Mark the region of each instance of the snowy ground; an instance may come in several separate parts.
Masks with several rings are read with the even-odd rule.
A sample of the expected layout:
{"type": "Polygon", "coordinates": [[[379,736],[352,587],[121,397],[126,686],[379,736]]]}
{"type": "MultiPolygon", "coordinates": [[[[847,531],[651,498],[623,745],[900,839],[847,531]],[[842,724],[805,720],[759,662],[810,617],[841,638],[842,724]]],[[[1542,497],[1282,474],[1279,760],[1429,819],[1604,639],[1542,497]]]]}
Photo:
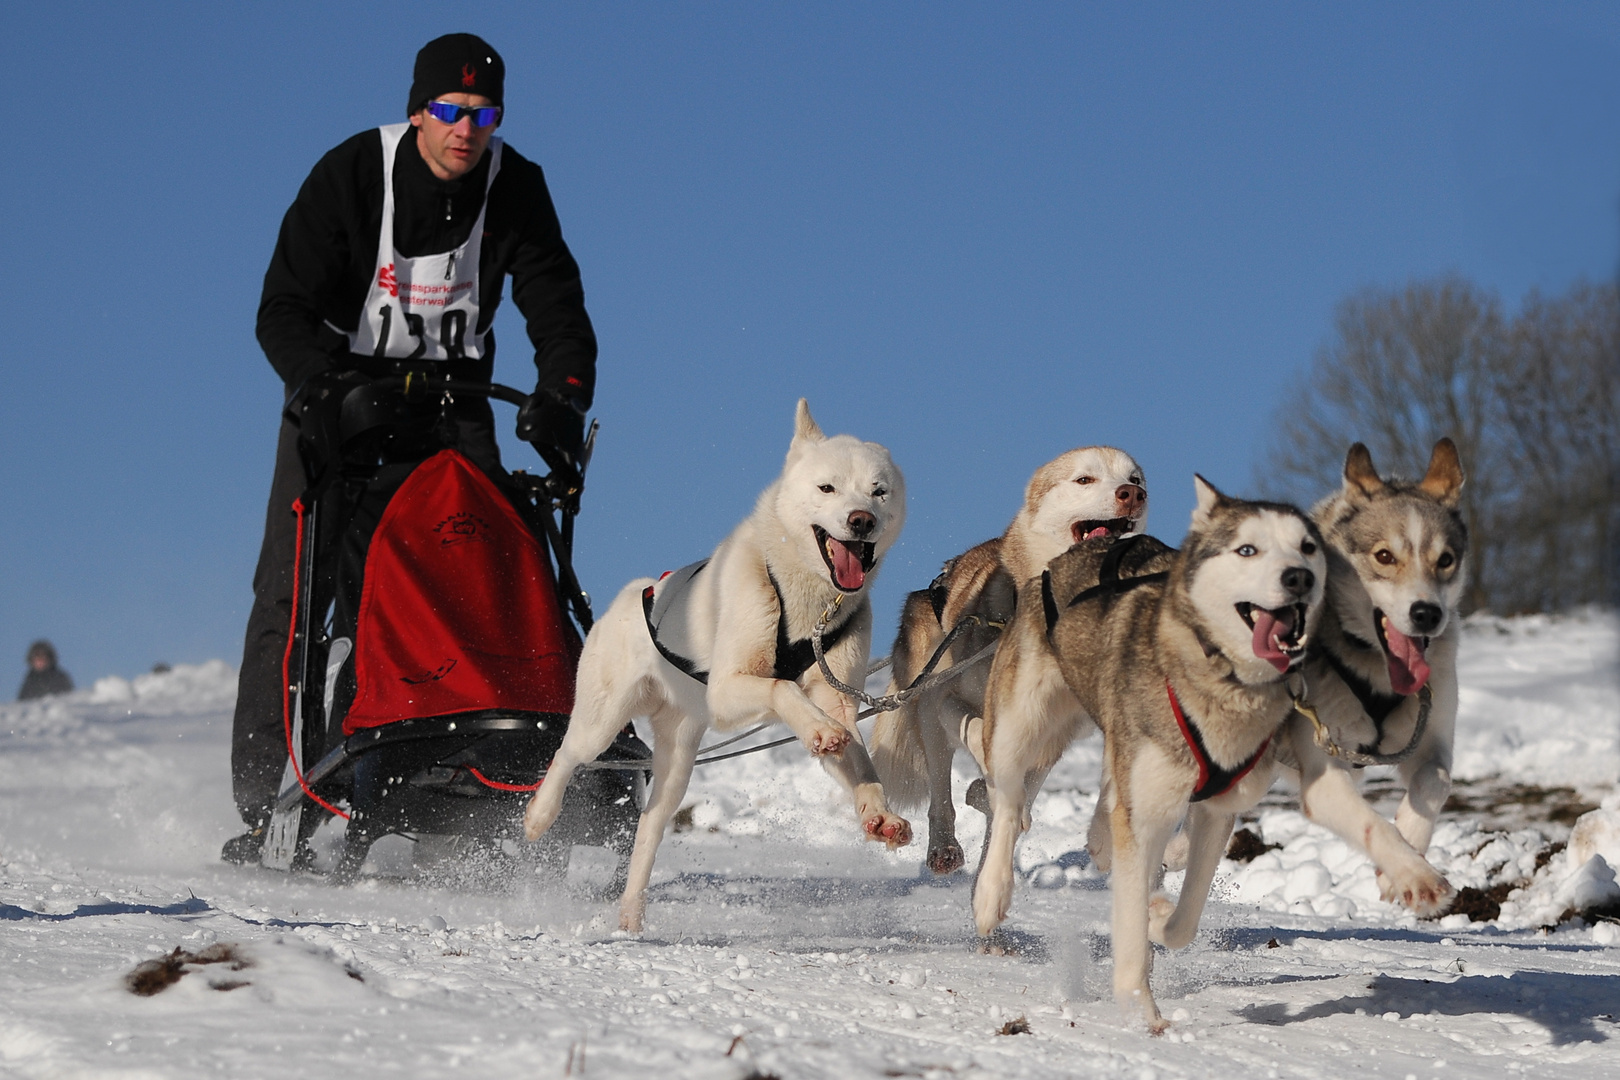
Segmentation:
{"type": "MultiPolygon", "coordinates": [[[[1108,998],[1107,890],[1079,852],[1095,797],[1098,747],[1080,744],[1053,775],[1024,844],[1006,957],[975,952],[966,875],[935,882],[920,871],[921,844],[895,855],[862,843],[831,782],[794,747],[705,768],[693,788],[690,825],[664,844],[643,938],[615,936],[612,906],[589,895],[606,871],[600,853],[578,848],[567,885],[525,876],[503,888],[474,888],[408,870],[409,851],[378,846],[376,875],[349,889],[218,863],[219,845],[236,830],[227,767],[233,672],[217,663],[127,682],[111,678],[64,700],[0,707],[0,1070],[26,1076],[333,1076],[360,1069],[388,1075],[750,1077],[1341,1077],[1599,1076],[1620,1074],[1620,925],[1565,919],[1574,880],[1603,895],[1603,875],[1559,848],[1576,816],[1612,794],[1620,768],[1620,620],[1597,613],[1563,619],[1475,620],[1467,628],[1457,764],[1460,809],[1445,815],[1431,857],[1456,883],[1495,897],[1501,912],[1488,924],[1457,915],[1425,924],[1379,901],[1366,861],[1305,821],[1278,790],[1250,827],[1275,848],[1246,864],[1227,861],[1197,943],[1157,961],[1155,984],[1172,1032],[1156,1040],[1123,1021],[1108,998]],[[200,954],[228,944],[236,961],[197,965],[164,992],[141,998],[125,988],[130,971],[179,947],[200,954]],[[1028,1034],[997,1033],[1021,1016],[1028,1034]]],[[[982,820],[963,809],[962,840],[976,851],[982,820]]]]}

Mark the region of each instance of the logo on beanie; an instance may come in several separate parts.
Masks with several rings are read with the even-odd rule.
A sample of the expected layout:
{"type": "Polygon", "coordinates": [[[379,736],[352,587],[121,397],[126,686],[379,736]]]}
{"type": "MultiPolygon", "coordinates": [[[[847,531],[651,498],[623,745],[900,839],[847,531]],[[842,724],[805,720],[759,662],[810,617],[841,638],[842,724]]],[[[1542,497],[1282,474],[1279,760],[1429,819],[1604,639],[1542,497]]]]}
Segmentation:
{"type": "Polygon", "coordinates": [[[476,81],[476,71],[471,64],[464,64],[462,68],[462,85],[469,88],[474,86],[476,81]]]}

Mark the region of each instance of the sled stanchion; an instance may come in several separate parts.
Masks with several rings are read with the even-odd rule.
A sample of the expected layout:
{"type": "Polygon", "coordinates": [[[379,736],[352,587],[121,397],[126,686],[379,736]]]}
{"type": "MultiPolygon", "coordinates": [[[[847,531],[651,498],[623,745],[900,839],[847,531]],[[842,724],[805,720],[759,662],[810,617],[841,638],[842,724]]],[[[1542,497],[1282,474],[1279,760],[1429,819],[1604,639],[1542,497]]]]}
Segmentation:
{"type": "MultiPolygon", "coordinates": [[[[302,495],[292,506],[297,519],[294,565],[293,601],[288,640],[282,663],[282,690],[284,733],[288,756],[282,782],[291,790],[290,780],[295,781],[302,794],[334,815],[347,819],[350,815],[318,796],[306,780],[302,767],[305,709],[308,688],[311,620],[310,611],[314,582],[314,557],[319,514],[317,506],[307,506],[302,495]],[[297,651],[296,683],[290,682],[294,676],[292,657],[297,651]]],[[[280,796],[272,810],[261,855],[261,864],[273,869],[290,870],[295,859],[302,820],[302,799],[288,800],[280,796]]]]}

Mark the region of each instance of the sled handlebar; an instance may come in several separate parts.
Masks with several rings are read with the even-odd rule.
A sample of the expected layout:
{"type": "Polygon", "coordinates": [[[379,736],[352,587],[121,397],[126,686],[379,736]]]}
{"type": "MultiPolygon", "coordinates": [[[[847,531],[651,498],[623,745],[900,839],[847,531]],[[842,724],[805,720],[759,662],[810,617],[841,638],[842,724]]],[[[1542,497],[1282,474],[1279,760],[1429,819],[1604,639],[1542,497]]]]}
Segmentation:
{"type": "Polygon", "coordinates": [[[501,400],[521,408],[529,401],[530,395],[504,384],[461,380],[424,371],[410,371],[403,374],[383,376],[370,380],[372,384],[401,390],[407,400],[424,400],[435,392],[462,393],[501,400]]]}

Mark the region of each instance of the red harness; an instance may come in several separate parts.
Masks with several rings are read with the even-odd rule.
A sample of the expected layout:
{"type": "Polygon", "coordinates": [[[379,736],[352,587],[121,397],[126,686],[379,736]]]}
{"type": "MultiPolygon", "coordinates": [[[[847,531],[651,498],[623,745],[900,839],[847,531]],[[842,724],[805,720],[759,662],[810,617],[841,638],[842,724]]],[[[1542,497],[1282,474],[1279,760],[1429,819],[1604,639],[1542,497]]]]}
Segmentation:
{"type": "Polygon", "coordinates": [[[1199,772],[1197,784],[1190,798],[1190,802],[1198,802],[1225,794],[1253,769],[1267,749],[1271,740],[1269,734],[1255,752],[1235,770],[1228,770],[1221,766],[1210,756],[1196,723],[1186,716],[1168,679],[1166,688],[1171,708],[1185,740],[1197,763],[1199,772]]]}

